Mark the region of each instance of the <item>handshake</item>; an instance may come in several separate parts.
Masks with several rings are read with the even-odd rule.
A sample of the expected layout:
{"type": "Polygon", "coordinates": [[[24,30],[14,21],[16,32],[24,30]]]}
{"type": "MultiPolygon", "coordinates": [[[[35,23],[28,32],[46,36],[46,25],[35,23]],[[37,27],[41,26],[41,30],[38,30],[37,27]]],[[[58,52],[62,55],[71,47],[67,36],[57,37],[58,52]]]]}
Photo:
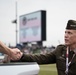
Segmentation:
{"type": "Polygon", "coordinates": [[[10,60],[14,60],[12,61],[19,60],[21,58],[23,54],[18,48],[13,48],[15,49],[10,49],[10,51],[8,55],[6,54],[5,53],[4,58],[2,62],[5,63],[10,62],[10,60]]]}

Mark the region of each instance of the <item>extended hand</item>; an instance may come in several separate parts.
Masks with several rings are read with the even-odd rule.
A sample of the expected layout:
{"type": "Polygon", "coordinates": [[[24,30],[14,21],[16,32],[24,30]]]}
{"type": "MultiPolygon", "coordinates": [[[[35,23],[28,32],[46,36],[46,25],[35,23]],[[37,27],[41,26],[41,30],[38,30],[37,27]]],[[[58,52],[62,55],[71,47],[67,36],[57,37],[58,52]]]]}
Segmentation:
{"type": "Polygon", "coordinates": [[[19,60],[22,56],[23,53],[17,48],[13,48],[15,49],[11,49],[11,53],[10,56],[12,60],[19,60]]]}

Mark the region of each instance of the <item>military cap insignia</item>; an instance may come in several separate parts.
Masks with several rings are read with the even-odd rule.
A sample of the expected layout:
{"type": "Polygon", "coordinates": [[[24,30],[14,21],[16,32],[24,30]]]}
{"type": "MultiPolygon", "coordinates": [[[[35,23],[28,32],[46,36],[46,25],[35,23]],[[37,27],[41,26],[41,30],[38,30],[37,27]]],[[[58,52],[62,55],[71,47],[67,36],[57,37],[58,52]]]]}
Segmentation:
{"type": "Polygon", "coordinates": [[[76,21],[74,20],[69,20],[67,24],[66,29],[76,30],[76,21]]]}

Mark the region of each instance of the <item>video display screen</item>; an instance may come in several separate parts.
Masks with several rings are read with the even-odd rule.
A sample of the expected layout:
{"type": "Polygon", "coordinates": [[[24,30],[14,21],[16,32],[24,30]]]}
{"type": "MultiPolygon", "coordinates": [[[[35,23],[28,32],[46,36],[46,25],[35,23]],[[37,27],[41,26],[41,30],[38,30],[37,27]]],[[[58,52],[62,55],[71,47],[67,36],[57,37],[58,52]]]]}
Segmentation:
{"type": "Polygon", "coordinates": [[[42,39],[42,12],[40,11],[36,11],[38,12],[32,12],[34,13],[27,14],[20,16],[20,42],[23,42],[21,43],[26,42],[30,42],[41,41],[42,39]]]}

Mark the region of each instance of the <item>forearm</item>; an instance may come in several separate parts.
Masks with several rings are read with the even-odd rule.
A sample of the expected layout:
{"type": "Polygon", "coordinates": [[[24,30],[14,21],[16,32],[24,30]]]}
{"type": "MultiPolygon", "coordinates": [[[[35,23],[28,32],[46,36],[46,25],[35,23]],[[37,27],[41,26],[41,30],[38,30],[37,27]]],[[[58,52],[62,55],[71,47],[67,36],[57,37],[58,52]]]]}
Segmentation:
{"type": "Polygon", "coordinates": [[[2,52],[2,53],[10,55],[11,52],[9,51],[11,51],[9,47],[8,47],[0,41],[0,52],[2,52]]]}

